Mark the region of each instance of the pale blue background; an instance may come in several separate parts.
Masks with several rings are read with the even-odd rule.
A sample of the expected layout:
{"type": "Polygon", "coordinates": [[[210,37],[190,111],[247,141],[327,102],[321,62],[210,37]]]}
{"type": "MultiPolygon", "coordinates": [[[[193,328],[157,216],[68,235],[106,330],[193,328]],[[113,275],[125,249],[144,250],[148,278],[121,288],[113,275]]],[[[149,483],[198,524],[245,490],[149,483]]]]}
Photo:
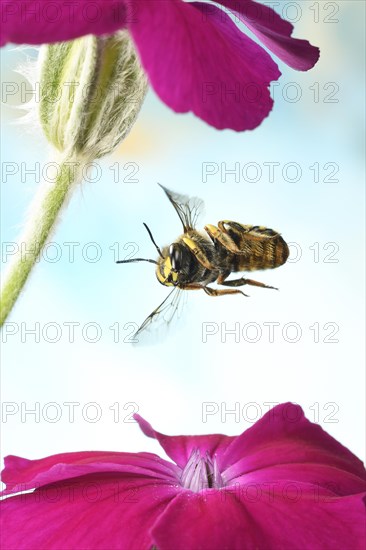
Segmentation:
{"type": "MultiPolygon", "coordinates": [[[[122,421],[133,408],[124,405],[135,402],[140,412],[159,429],[170,434],[216,432],[236,434],[251,424],[241,417],[213,415],[202,421],[202,402],[225,403],[228,408],[253,402],[265,413],[265,402],[295,401],[303,406],[308,417],[319,422],[333,435],[362,458],[364,450],[364,358],[363,351],[364,317],[364,254],[363,91],[364,7],[362,2],[337,2],[339,23],[325,23],[324,3],[320,3],[320,22],[315,24],[310,2],[301,2],[303,15],[296,27],[296,36],[307,38],[321,47],[321,60],[310,73],[297,73],[280,64],[283,75],[275,92],[276,102],[273,112],[257,131],[240,134],[216,131],[191,115],[176,116],[150,91],[131,135],[112,156],[101,162],[102,178],[94,183],[84,183],[74,194],[53,238],[62,248],[62,259],[56,263],[41,261],[8,321],[18,325],[56,322],[100,323],[103,338],[95,344],[85,342],[78,327],[74,343],[69,343],[65,326],[59,343],[35,342],[31,336],[23,344],[19,335],[9,336],[2,352],[2,400],[20,407],[57,402],[63,417],[53,424],[45,413],[37,423],[31,415],[22,420],[20,412],[3,421],[2,452],[34,458],[65,451],[100,449],[159,451],[155,443],[145,438],[134,423],[122,421]],[[122,327],[129,322],[140,323],[169,292],[157,282],[152,264],[116,266],[110,245],[137,242],[140,256],[155,257],[154,250],[141,223],[147,222],[160,246],[172,242],[180,232],[179,220],[156,183],[205,199],[205,213],[200,226],[226,218],[245,223],[262,224],[280,230],[286,240],[300,244],[303,258],[279,269],[256,274],[257,279],[280,288],[280,292],[248,288],[251,298],[231,297],[211,299],[203,293],[191,293],[182,319],[164,341],[150,347],[136,348],[121,340],[129,333],[122,327]],[[220,341],[219,334],[202,343],[202,322],[241,324],[252,322],[262,325],[263,336],[258,343],[220,341]],[[237,182],[232,175],[223,184],[219,173],[202,183],[202,162],[235,164],[258,163],[264,171],[259,183],[237,182]],[[287,343],[279,333],[271,344],[263,323],[272,321],[284,324],[296,321],[303,330],[299,343],[287,343]],[[337,323],[339,343],[315,343],[310,324],[337,323]],[[338,263],[316,263],[309,247],[318,242],[324,259],[323,245],[333,241],[339,246],[338,263]],[[308,168],[316,162],[339,164],[338,183],[324,182],[324,170],[319,183],[314,183],[314,173],[308,168]],[[113,163],[138,163],[137,183],[113,182],[113,163]],[[314,102],[314,92],[308,88],[318,81],[322,100],[326,94],[322,87],[331,81],[339,86],[338,103],[314,102]],[[90,241],[98,242],[104,254],[98,263],[87,263],[79,250],[90,241]],[[279,170],[288,162],[296,162],[303,168],[299,183],[285,182],[279,170]],[[302,99],[296,103],[284,102],[281,93],[287,83],[294,82],[302,88],[302,99]],[[96,401],[103,412],[100,421],[93,423],[82,418],[81,407],[96,401]],[[275,182],[269,183],[263,162],[281,162],[275,182]],[[80,242],[74,263],[70,263],[64,242],[80,242]],[[69,422],[65,402],[79,402],[73,423],[69,422]],[[110,326],[120,322],[121,342],[114,343],[110,326]],[[110,405],[120,402],[120,422],[114,422],[110,405]],[[333,402],[338,408],[330,423],[325,416],[334,410],[333,402]]],[[[47,163],[53,154],[38,129],[14,123],[19,116],[9,104],[3,106],[2,162],[47,163]]],[[[31,175],[23,182],[15,176],[2,183],[2,241],[15,240],[37,184],[31,175]]],[[[3,52],[2,75],[5,82],[16,79],[12,70],[25,60],[25,51],[9,48],[3,52]]]]}

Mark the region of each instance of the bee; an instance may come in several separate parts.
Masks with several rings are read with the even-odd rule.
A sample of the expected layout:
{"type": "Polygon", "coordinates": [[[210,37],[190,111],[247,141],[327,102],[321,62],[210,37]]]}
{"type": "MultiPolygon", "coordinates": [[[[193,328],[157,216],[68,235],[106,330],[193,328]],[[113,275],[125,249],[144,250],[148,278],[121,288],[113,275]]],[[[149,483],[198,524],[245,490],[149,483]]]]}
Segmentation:
{"type": "Polygon", "coordinates": [[[196,198],[190,198],[171,191],[160,185],[176,212],[183,226],[183,233],[171,244],[160,249],[156,243],[148,226],[143,223],[158,253],[158,259],[133,258],[128,260],[120,260],[116,263],[129,263],[145,261],[156,265],[156,277],[162,285],[173,288],[167,297],[145,320],[135,334],[135,339],[143,331],[158,321],[168,324],[177,313],[182,292],[186,290],[201,290],[211,297],[238,294],[247,295],[236,287],[247,285],[278,290],[277,289],[252,279],[242,277],[228,280],[232,273],[271,269],[281,266],[288,260],[289,248],[280,234],[272,229],[262,226],[245,225],[237,222],[227,220],[219,221],[217,225],[206,225],[201,233],[194,227],[203,208],[203,200],[196,198]],[[221,289],[211,288],[211,282],[228,288],[221,289]]]}

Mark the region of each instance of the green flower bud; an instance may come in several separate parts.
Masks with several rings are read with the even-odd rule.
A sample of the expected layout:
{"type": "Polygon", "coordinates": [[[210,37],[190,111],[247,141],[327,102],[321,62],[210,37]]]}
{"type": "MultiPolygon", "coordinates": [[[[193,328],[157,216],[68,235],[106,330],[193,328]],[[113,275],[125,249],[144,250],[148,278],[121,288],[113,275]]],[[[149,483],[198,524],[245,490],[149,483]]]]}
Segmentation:
{"type": "Polygon", "coordinates": [[[60,151],[68,155],[95,159],[110,153],[128,133],[134,122],[141,106],[147,90],[147,81],[136,54],[132,41],[126,31],[122,31],[108,37],[98,37],[91,35],[72,41],[42,46],[40,56],[40,99],[39,112],[41,124],[48,140],[60,151]]]}

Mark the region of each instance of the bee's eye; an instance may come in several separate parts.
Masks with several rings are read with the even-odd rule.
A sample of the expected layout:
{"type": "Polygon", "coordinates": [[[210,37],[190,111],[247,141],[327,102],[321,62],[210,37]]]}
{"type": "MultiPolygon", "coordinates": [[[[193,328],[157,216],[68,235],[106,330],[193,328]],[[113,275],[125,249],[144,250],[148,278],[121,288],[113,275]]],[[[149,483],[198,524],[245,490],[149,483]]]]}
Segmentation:
{"type": "Polygon", "coordinates": [[[181,269],[182,258],[181,255],[181,250],[173,245],[171,245],[170,250],[170,256],[172,268],[173,270],[178,271],[181,269]]]}

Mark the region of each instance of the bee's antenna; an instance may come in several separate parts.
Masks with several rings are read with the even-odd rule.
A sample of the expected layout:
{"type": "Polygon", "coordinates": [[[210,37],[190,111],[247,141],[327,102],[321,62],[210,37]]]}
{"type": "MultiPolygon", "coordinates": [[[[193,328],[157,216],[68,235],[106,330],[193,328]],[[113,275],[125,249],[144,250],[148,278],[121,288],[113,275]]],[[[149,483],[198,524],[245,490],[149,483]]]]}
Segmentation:
{"type": "Polygon", "coordinates": [[[150,259],[136,258],[132,258],[134,259],[122,260],[116,261],[117,264],[128,263],[130,263],[144,261],[158,265],[158,262],[154,260],[150,259]]]}
{"type": "Polygon", "coordinates": [[[155,247],[160,256],[160,257],[164,259],[164,257],[160,249],[156,243],[149,228],[146,223],[143,223],[149,235],[149,236],[155,247]]]}

